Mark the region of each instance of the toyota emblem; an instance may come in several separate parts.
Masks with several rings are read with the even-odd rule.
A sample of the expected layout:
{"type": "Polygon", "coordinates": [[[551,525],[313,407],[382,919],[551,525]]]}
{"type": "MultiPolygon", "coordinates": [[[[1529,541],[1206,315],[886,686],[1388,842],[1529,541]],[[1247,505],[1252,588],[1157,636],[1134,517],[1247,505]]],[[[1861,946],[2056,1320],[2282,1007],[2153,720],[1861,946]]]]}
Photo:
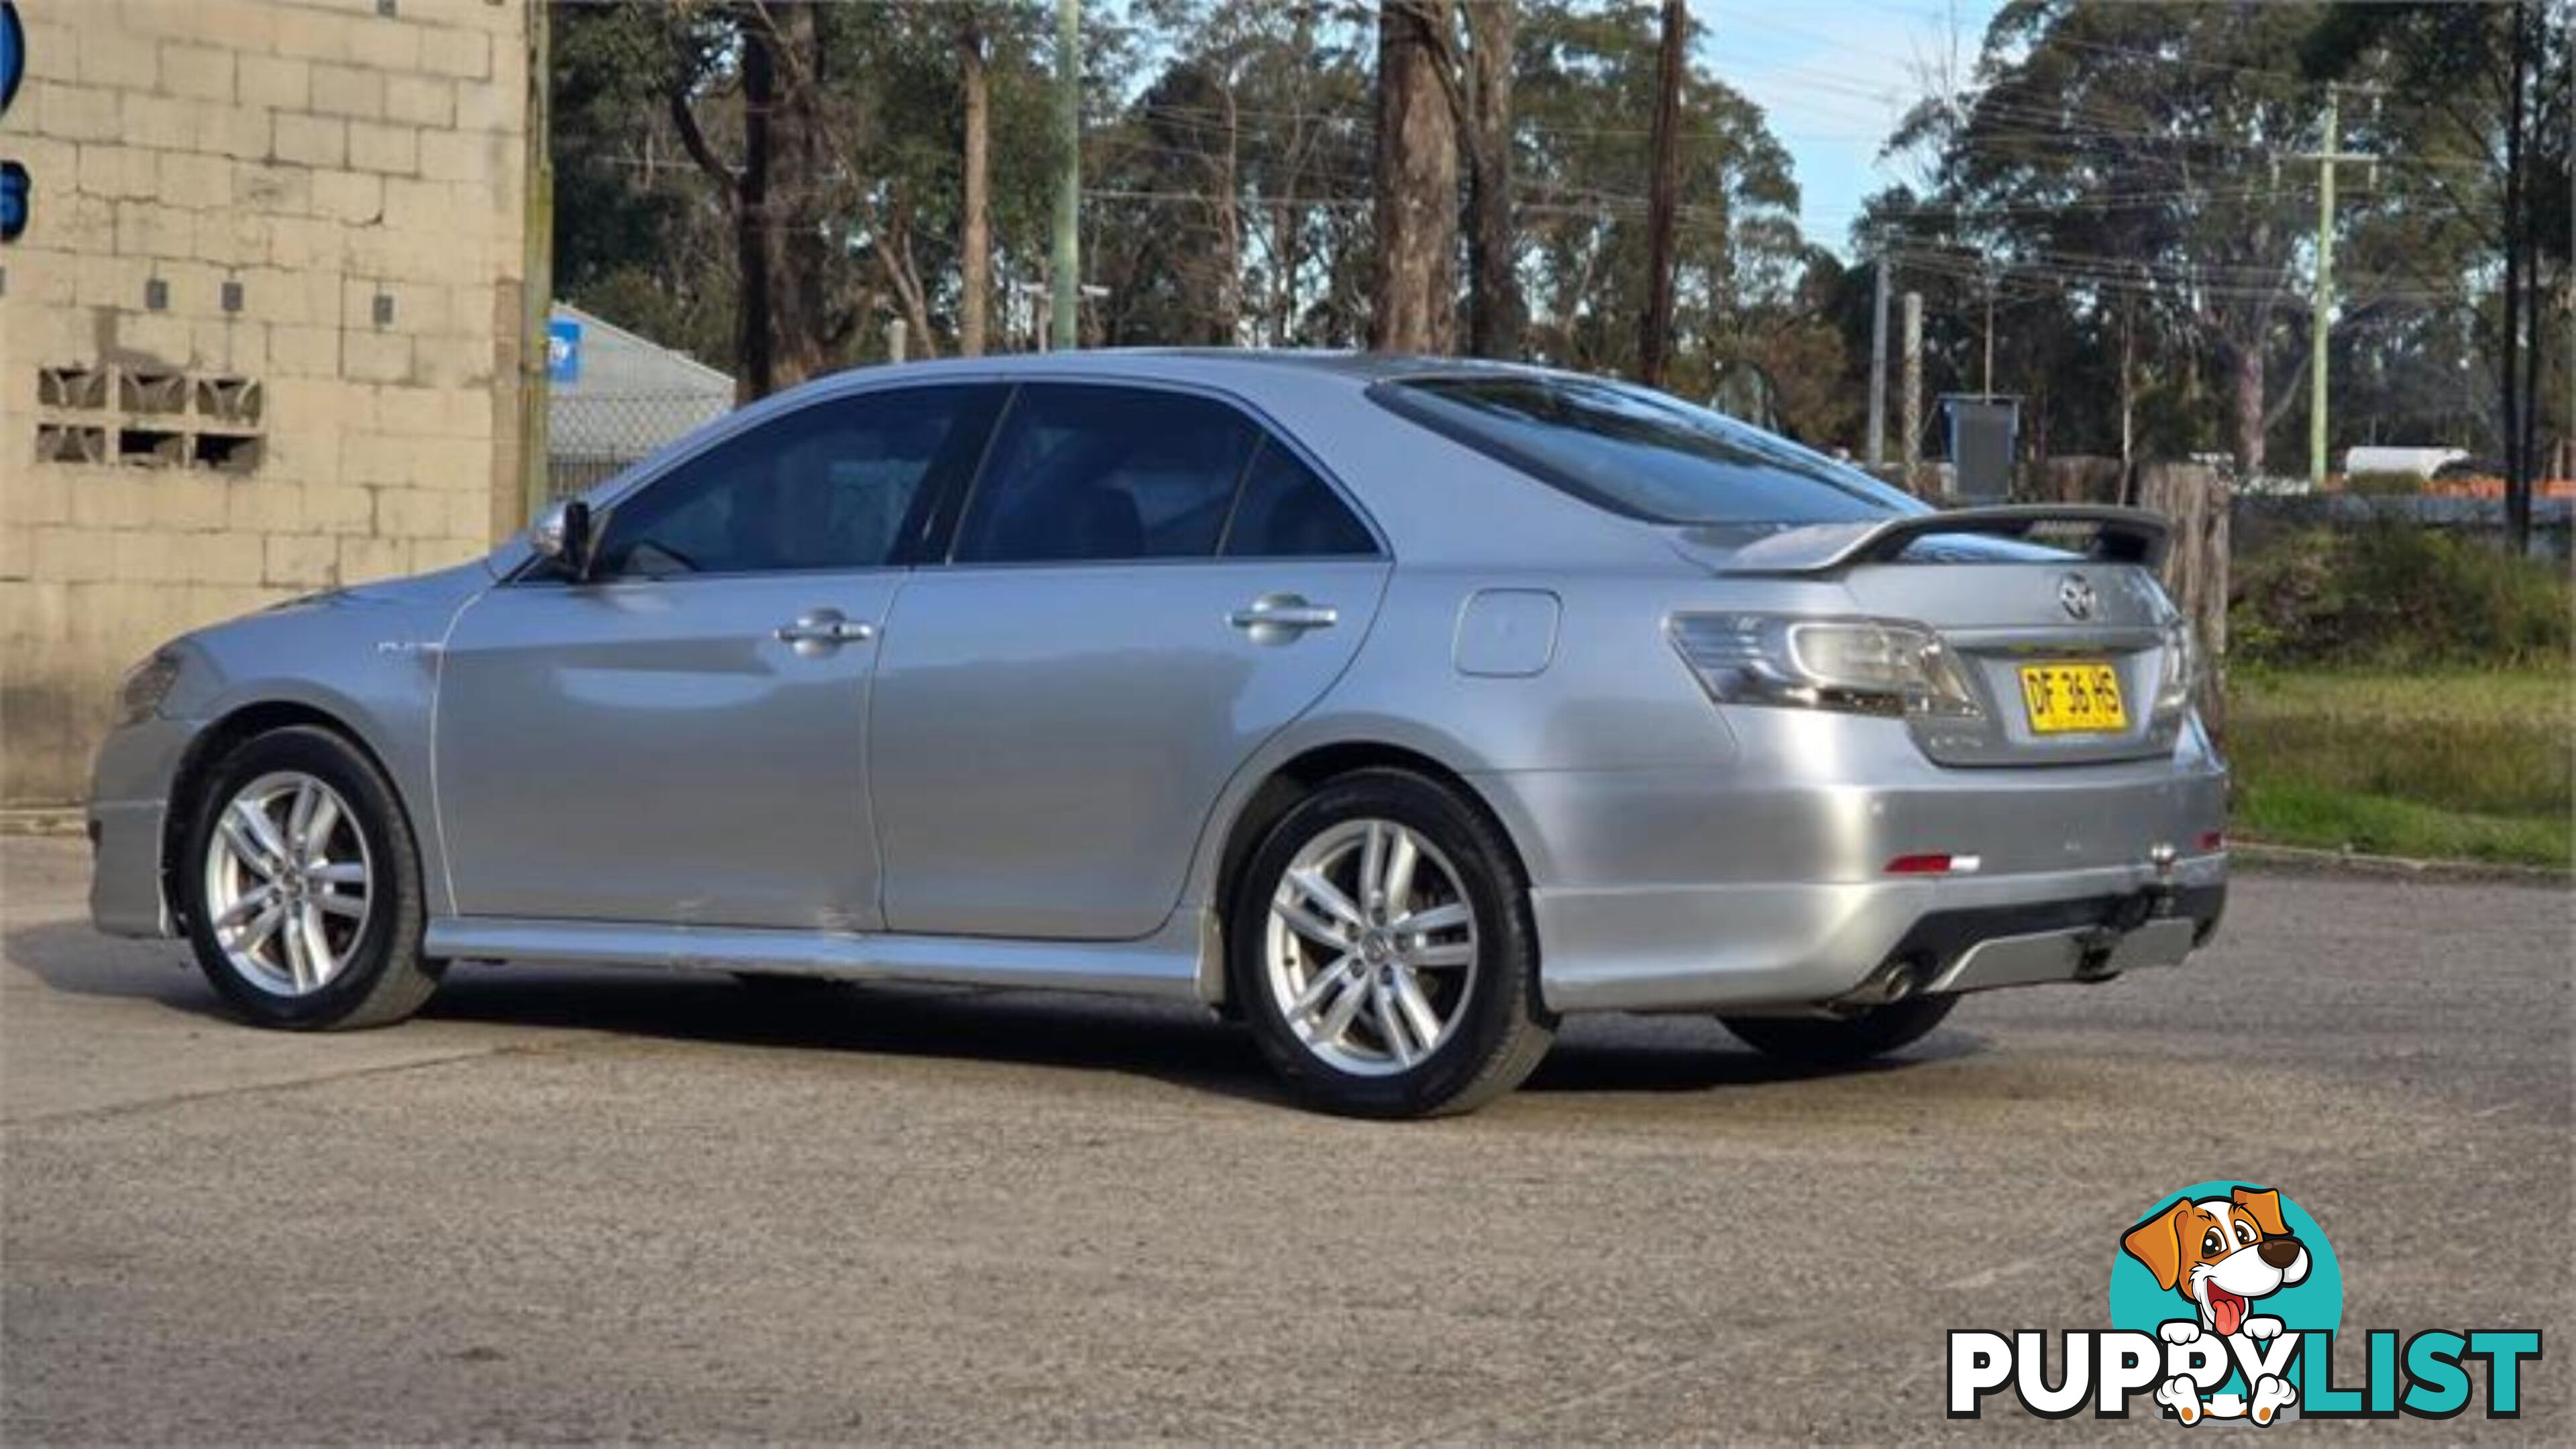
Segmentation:
{"type": "Polygon", "coordinates": [[[2061,580],[2058,591],[2059,602],[2070,618],[2080,622],[2093,618],[2097,602],[2095,587],[2081,574],[2068,574],[2061,580]]]}

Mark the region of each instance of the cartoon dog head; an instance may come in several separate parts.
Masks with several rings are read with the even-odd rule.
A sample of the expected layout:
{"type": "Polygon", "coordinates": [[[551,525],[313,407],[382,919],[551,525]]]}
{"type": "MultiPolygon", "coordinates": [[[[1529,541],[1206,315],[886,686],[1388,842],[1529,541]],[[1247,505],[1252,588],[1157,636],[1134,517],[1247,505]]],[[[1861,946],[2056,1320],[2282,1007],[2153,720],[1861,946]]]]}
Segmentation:
{"type": "Polygon", "coordinates": [[[2310,1256],[2283,1220],[2276,1191],[2239,1186],[2227,1198],[2181,1199],[2127,1231],[2124,1249],[2155,1273],[2160,1286],[2177,1291],[2196,1306],[2201,1326],[2222,1335],[2235,1335],[2248,1315],[2251,1301],[2307,1278],[2310,1256]]]}

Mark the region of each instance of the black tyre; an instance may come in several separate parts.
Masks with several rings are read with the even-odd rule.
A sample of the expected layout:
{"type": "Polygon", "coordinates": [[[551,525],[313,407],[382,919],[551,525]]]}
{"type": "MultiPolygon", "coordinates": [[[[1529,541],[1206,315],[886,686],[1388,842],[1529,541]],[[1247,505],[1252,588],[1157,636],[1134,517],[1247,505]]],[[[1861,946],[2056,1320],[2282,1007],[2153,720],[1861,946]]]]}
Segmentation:
{"type": "Polygon", "coordinates": [[[1269,1062],[1308,1106],[1348,1115],[1401,1118],[1470,1111],[1518,1085],[1536,1067],[1552,1040],[1554,1022],[1538,997],[1538,950],[1524,882],[1509,843],[1485,815],[1445,786],[1407,771],[1370,769],[1335,779],[1288,811],[1250,858],[1231,901],[1227,934],[1230,991],[1269,1062]]]}
{"type": "Polygon", "coordinates": [[[287,1029],[356,1029],[402,1021],[429,999],[444,969],[421,954],[425,912],[417,847],[406,816],[391,785],[371,760],[342,737],[326,729],[298,726],[259,735],[234,748],[208,773],[176,867],[178,889],[198,962],[216,989],[232,1006],[257,1024],[287,1029]]]}
{"type": "Polygon", "coordinates": [[[1719,1018],[1730,1031],[1766,1055],[1809,1065],[1849,1064],[1899,1049],[1923,1037],[1937,1026],[1957,1004],[1957,995],[1917,996],[1841,1018],[1726,1016],[1719,1018]]]}

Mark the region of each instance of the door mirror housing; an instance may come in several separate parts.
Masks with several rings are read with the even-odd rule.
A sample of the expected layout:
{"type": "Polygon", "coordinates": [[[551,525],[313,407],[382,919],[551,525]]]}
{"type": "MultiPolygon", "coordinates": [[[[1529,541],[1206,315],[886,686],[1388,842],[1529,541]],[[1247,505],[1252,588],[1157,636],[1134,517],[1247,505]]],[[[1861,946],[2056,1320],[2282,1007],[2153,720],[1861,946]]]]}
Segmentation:
{"type": "Polygon", "coordinates": [[[593,560],[595,534],[591,509],[587,503],[577,498],[552,504],[530,529],[528,537],[532,548],[576,580],[587,580],[593,560]]]}

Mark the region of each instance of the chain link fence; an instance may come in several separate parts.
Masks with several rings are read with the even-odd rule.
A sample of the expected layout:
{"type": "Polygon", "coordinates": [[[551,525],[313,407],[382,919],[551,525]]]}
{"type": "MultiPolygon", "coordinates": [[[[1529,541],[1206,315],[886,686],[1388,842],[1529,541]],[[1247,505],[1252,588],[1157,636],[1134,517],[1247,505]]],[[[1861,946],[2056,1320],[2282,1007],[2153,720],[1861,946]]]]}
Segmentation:
{"type": "Polygon", "coordinates": [[[575,495],[611,477],[733,409],[731,394],[703,390],[612,393],[561,391],[552,398],[549,415],[548,487],[551,497],[575,495]]]}

